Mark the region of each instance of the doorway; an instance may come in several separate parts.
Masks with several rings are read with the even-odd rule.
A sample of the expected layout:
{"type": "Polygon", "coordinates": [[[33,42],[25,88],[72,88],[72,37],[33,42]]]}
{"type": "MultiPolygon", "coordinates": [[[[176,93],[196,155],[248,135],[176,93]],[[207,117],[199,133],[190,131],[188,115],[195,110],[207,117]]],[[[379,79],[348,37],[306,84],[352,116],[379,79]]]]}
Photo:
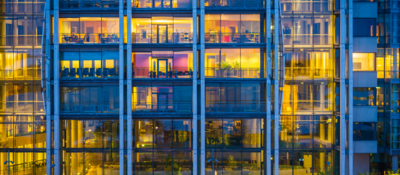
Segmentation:
{"type": "Polygon", "coordinates": [[[159,24],[157,25],[153,25],[153,32],[152,30],[153,36],[153,43],[168,43],[168,25],[166,24],[159,24]]]}

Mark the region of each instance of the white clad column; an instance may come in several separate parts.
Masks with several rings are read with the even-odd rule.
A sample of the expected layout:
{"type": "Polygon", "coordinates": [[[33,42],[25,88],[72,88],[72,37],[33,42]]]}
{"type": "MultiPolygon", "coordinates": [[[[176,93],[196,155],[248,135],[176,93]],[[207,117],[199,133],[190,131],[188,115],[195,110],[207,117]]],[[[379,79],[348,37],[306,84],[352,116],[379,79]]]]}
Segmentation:
{"type": "Polygon", "coordinates": [[[346,156],[345,152],[346,148],[346,120],[345,116],[346,110],[345,112],[346,106],[346,89],[345,85],[346,57],[346,50],[345,46],[346,34],[346,21],[345,8],[346,0],[340,0],[340,54],[339,52],[340,58],[340,103],[340,138],[339,136],[340,142],[340,173],[341,175],[345,175],[346,173],[346,156]]]}
{"type": "Polygon", "coordinates": [[[353,175],[353,2],[354,1],[350,0],[348,1],[349,5],[348,23],[349,27],[349,55],[348,63],[349,67],[349,93],[349,105],[348,103],[349,111],[349,130],[348,134],[349,142],[349,175],[353,175]]]}
{"type": "Polygon", "coordinates": [[[205,29],[205,13],[204,0],[200,0],[200,31],[199,35],[200,37],[200,86],[201,88],[200,103],[201,125],[200,123],[201,129],[201,175],[205,175],[205,123],[205,39],[204,35],[205,29]]]}
{"type": "MultiPolygon", "coordinates": [[[[51,134],[52,130],[51,129],[51,86],[50,78],[51,56],[51,46],[50,48],[51,40],[51,28],[50,1],[52,0],[46,0],[45,7],[45,34],[46,38],[45,41],[46,48],[44,57],[46,60],[42,59],[42,63],[43,65],[43,61],[45,61],[45,71],[46,69],[45,76],[46,89],[45,94],[45,98],[46,126],[46,158],[47,160],[51,160],[51,145],[52,141],[51,134]]],[[[48,175],[52,174],[51,161],[46,161],[46,174],[48,175]]],[[[42,70],[44,67],[42,66],[42,70]]],[[[43,73],[42,76],[43,78],[43,73]]]]}
{"type": "Polygon", "coordinates": [[[134,170],[133,171],[134,167],[133,157],[135,153],[134,154],[133,145],[133,135],[132,131],[133,127],[132,112],[132,75],[133,71],[132,62],[132,33],[131,29],[132,23],[131,25],[132,19],[132,2],[128,0],[127,3],[127,15],[126,13],[127,19],[126,27],[127,31],[126,35],[127,45],[127,98],[127,173],[128,175],[132,175],[134,170]]]}
{"type": "Polygon", "coordinates": [[[193,175],[197,175],[198,173],[198,164],[197,160],[198,148],[198,139],[197,135],[198,131],[197,122],[197,91],[197,0],[192,0],[192,13],[193,27],[192,32],[193,40],[192,38],[193,43],[192,48],[193,55],[192,64],[193,69],[192,86],[192,109],[193,113],[192,124],[192,135],[193,133],[192,140],[192,152],[192,165],[193,169],[192,173],[193,175]]]}
{"type": "Polygon", "coordinates": [[[53,9],[54,33],[54,52],[53,67],[54,73],[53,71],[54,79],[54,103],[53,101],[54,107],[54,163],[55,165],[54,170],[54,174],[56,175],[60,175],[61,173],[61,166],[62,168],[61,160],[62,152],[60,142],[61,144],[60,133],[60,126],[61,128],[60,121],[60,98],[59,75],[59,29],[58,31],[59,25],[59,0],[55,0],[53,1],[54,5],[53,9]]]}
{"type": "Polygon", "coordinates": [[[266,147],[264,163],[266,165],[264,168],[267,175],[271,175],[271,168],[272,170],[271,161],[271,155],[272,145],[271,138],[273,137],[271,131],[271,118],[272,114],[271,103],[271,76],[272,78],[271,69],[272,71],[271,64],[271,0],[265,0],[266,2],[266,22],[265,26],[266,26],[265,32],[266,38],[265,43],[266,41],[266,59],[265,57],[266,63],[266,95],[267,99],[266,100],[266,108],[267,110],[265,122],[266,134],[264,135],[266,143],[265,142],[266,147]]]}
{"type": "Polygon", "coordinates": [[[280,117],[279,100],[280,100],[279,95],[279,27],[279,0],[274,0],[274,42],[275,40],[274,47],[274,140],[274,163],[275,175],[279,175],[279,121],[280,117]]]}
{"type": "Polygon", "coordinates": [[[123,39],[124,29],[123,22],[124,18],[123,11],[123,0],[119,0],[119,35],[120,33],[119,42],[119,93],[119,143],[119,164],[120,164],[119,168],[120,174],[124,174],[124,51],[123,44],[124,40],[123,39]]]}

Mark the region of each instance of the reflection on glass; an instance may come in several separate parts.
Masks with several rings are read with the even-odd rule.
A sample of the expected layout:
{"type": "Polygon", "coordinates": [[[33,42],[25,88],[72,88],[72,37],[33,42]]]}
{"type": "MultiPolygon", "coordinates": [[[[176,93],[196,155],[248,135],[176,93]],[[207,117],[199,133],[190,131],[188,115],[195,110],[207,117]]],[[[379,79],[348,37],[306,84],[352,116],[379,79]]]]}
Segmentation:
{"type": "Polygon", "coordinates": [[[151,86],[153,87],[145,86],[135,86],[133,88],[132,101],[133,99],[132,108],[134,112],[181,112],[185,113],[187,112],[191,112],[192,108],[192,99],[191,86],[151,86]]]}

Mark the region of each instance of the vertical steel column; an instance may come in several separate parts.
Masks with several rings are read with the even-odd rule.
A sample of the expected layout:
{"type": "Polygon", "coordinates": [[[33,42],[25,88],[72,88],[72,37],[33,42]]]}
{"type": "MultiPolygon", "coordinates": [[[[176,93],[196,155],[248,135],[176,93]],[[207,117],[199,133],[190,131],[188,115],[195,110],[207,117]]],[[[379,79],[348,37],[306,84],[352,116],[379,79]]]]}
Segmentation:
{"type": "Polygon", "coordinates": [[[345,112],[346,98],[345,78],[346,64],[346,50],[345,46],[346,36],[346,19],[345,8],[346,0],[340,0],[340,71],[340,125],[340,173],[341,175],[345,175],[346,173],[346,156],[345,152],[346,148],[346,120],[345,116],[346,110],[345,112]]]}
{"type": "Polygon", "coordinates": [[[46,0],[45,9],[45,35],[46,39],[45,42],[46,47],[45,54],[45,71],[46,69],[45,75],[46,85],[45,100],[46,106],[45,110],[46,114],[46,159],[49,161],[46,161],[46,174],[51,175],[51,163],[52,165],[51,157],[52,159],[51,152],[51,145],[52,141],[51,134],[52,130],[51,129],[51,87],[50,73],[51,69],[50,70],[51,64],[51,46],[50,48],[51,40],[51,24],[50,5],[50,1],[52,0],[46,0]]]}
{"type": "Polygon", "coordinates": [[[274,147],[275,151],[274,152],[274,161],[275,175],[279,175],[279,121],[280,117],[279,100],[281,100],[279,97],[279,27],[279,0],[274,0],[274,140],[275,138],[274,147]]]}
{"type": "Polygon", "coordinates": [[[349,12],[348,16],[349,34],[349,57],[348,61],[349,69],[349,97],[349,101],[348,105],[349,109],[349,122],[348,120],[349,126],[349,130],[348,134],[349,142],[349,170],[349,175],[353,175],[353,124],[353,1],[349,0],[349,12]]]}
{"type": "Polygon", "coordinates": [[[119,31],[120,35],[119,40],[119,137],[120,135],[119,144],[119,164],[120,164],[119,168],[120,174],[124,174],[124,50],[123,45],[124,41],[123,39],[124,29],[123,22],[124,18],[123,11],[123,4],[124,6],[123,0],[119,0],[119,31]]]}
{"type": "Polygon", "coordinates": [[[192,132],[193,136],[191,137],[193,138],[192,157],[193,175],[198,175],[197,171],[198,167],[197,157],[198,145],[197,146],[198,141],[197,132],[198,134],[197,119],[197,88],[197,0],[192,0],[192,11],[193,29],[192,33],[193,39],[192,47],[193,55],[192,65],[193,69],[192,86],[192,111],[193,109],[192,127],[193,131],[192,132]]]}
{"type": "Polygon", "coordinates": [[[59,110],[60,104],[60,94],[59,89],[60,91],[59,82],[59,29],[59,0],[54,0],[53,20],[54,24],[53,23],[54,29],[54,56],[53,63],[54,73],[53,71],[54,79],[54,99],[53,97],[54,103],[54,156],[55,170],[54,174],[57,175],[61,174],[61,166],[62,168],[61,160],[62,152],[60,142],[61,144],[60,135],[60,108],[59,110]]]}
{"type": "Polygon", "coordinates": [[[131,1],[126,1],[127,3],[127,22],[125,28],[126,26],[127,32],[126,36],[127,42],[127,74],[127,148],[127,173],[128,175],[132,175],[134,166],[133,165],[133,155],[134,157],[133,143],[132,126],[133,128],[132,111],[132,58],[132,34],[131,29],[132,23],[131,25],[132,17],[132,6],[131,1]]]}
{"type": "Polygon", "coordinates": [[[266,17],[265,21],[266,21],[265,27],[266,26],[265,30],[266,38],[265,43],[266,41],[266,58],[265,56],[266,64],[266,94],[267,92],[266,97],[267,97],[266,102],[266,108],[267,110],[265,124],[267,125],[265,126],[266,130],[264,135],[266,143],[264,144],[266,147],[264,162],[265,166],[264,165],[265,170],[264,170],[266,175],[271,175],[271,168],[272,170],[271,163],[271,149],[272,147],[271,136],[272,138],[271,131],[271,80],[272,75],[271,74],[271,0],[265,0],[266,2],[266,17]]]}
{"type": "Polygon", "coordinates": [[[199,32],[200,38],[200,81],[201,91],[200,99],[201,121],[201,125],[200,123],[201,129],[201,175],[205,175],[205,123],[205,38],[204,34],[205,30],[205,13],[204,0],[200,0],[200,28],[199,32]]]}

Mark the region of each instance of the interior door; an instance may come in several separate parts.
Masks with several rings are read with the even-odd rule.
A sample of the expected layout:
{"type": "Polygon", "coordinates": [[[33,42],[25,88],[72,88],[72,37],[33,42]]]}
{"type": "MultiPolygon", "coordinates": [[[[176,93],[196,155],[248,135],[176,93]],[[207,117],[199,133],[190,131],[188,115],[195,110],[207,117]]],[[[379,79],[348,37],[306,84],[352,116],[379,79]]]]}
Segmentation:
{"type": "Polygon", "coordinates": [[[157,62],[157,78],[167,78],[168,66],[167,67],[168,61],[167,59],[158,59],[157,62]]]}

